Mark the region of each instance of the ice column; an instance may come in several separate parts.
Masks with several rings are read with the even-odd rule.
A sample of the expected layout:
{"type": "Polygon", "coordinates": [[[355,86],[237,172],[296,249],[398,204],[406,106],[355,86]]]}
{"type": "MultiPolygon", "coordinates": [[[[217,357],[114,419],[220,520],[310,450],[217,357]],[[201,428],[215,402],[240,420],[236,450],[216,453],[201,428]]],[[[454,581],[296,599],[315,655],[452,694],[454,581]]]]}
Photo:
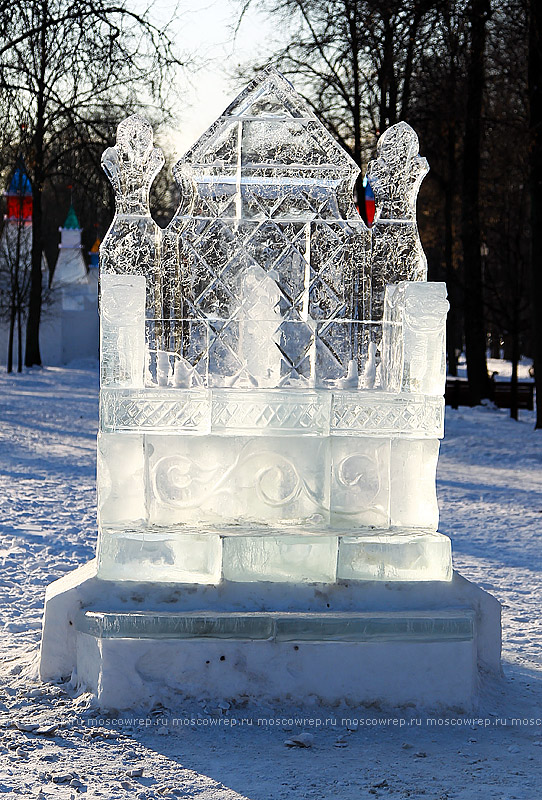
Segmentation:
{"type": "Polygon", "coordinates": [[[145,277],[141,275],[125,275],[103,274],[100,281],[101,343],[101,375],[102,385],[137,388],[144,386],[145,354],[145,317],[146,283],[145,277]]]}
{"type": "Polygon", "coordinates": [[[239,349],[241,361],[245,364],[250,377],[258,387],[277,387],[280,379],[280,352],[277,345],[280,341],[280,325],[281,317],[278,307],[280,293],[276,283],[277,273],[272,271],[266,273],[260,266],[251,266],[243,273],[241,284],[241,303],[239,313],[239,349]]]}

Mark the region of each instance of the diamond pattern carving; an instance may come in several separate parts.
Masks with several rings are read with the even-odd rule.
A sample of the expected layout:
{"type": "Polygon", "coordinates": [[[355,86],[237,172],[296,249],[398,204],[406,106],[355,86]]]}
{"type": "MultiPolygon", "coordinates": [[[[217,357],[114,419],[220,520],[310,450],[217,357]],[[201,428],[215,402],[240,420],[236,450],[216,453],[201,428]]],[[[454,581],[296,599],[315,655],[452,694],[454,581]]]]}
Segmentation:
{"type": "MultiPolygon", "coordinates": [[[[172,339],[167,332],[179,318],[236,320],[242,312],[241,282],[246,271],[259,267],[276,282],[280,295],[277,308],[282,320],[307,324],[307,336],[314,336],[310,321],[353,320],[381,320],[385,285],[401,280],[424,280],[426,269],[415,221],[415,198],[428,165],[419,157],[416,134],[402,122],[381,136],[377,157],[368,170],[377,201],[377,219],[371,231],[366,228],[353,205],[352,191],[359,169],[277,71],[269,68],[239,96],[173,169],[182,194],[181,205],[168,227],[162,231],[151,219],[148,200],[150,186],[164,159],[159,149],[154,147],[150,124],[137,114],[120,124],[116,146],[105,151],[103,165],[116,191],[117,214],[102,246],[101,258],[103,271],[147,276],[147,318],[165,322],[147,326],[148,348],[155,353],[164,349],[181,357],[191,333],[172,339]]],[[[321,360],[309,356],[302,336],[297,338],[299,350],[290,342],[278,386],[289,380],[317,387],[317,363],[341,380],[352,361],[363,369],[372,345],[379,346],[380,329],[375,327],[371,336],[356,335],[339,351],[326,339],[321,342],[321,360]]],[[[208,339],[209,361],[220,378],[214,385],[224,385],[244,369],[238,342],[225,324],[208,339]]]]}
{"type": "Polygon", "coordinates": [[[410,434],[416,437],[435,437],[442,438],[444,434],[444,399],[440,397],[398,395],[394,396],[383,393],[349,393],[334,398],[332,410],[331,431],[349,436],[357,434],[403,436],[410,434]]]}
{"type": "Polygon", "coordinates": [[[228,395],[224,394],[213,398],[212,411],[212,431],[229,430],[271,430],[275,432],[302,434],[325,435],[329,430],[330,396],[318,395],[294,399],[291,394],[283,398],[270,396],[255,400],[254,393],[243,394],[237,392],[228,395]]]}
{"type": "Polygon", "coordinates": [[[334,395],[325,391],[306,395],[290,393],[277,395],[267,392],[219,391],[162,389],[158,398],[152,390],[131,391],[124,389],[105,389],[101,390],[101,424],[104,431],[125,430],[154,431],[158,430],[212,432],[241,430],[264,431],[317,435],[414,435],[418,437],[443,437],[444,401],[441,397],[386,395],[352,392],[334,395]]]}
{"type": "Polygon", "coordinates": [[[100,396],[100,409],[101,429],[107,432],[132,430],[146,431],[169,430],[195,431],[203,433],[210,429],[210,398],[206,392],[190,392],[179,390],[167,390],[168,399],[164,399],[163,390],[158,397],[152,390],[137,392],[102,388],[100,396]]]}

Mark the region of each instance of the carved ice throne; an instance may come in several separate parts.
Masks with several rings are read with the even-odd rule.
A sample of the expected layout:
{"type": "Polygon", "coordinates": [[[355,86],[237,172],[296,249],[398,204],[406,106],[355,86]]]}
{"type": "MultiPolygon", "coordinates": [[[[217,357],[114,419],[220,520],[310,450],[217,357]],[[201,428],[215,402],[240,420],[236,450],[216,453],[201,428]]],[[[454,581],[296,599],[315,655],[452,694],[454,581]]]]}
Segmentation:
{"type": "MultiPolygon", "coordinates": [[[[149,190],[164,161],[146,120],[134,115],[119,125],[116,146],[104,152],[103,165],[116,192],[116,214],[100,250],[101,373],[98,484],[99,535],[95,581],[125,599],[105,608],[83,599],[77,617],[79,676],[107,699],[107,649],[135,639],[141,647],[177,647],[174,669],[169,656],[169,683],[189,693],[289,695],[311,693],[325,700],[387,698],[391,701],[414,700],[411,690],[380,687],[358,674],[362,661],[376,674],[388,658],[426,659],[412,644],[437,645],[431,668],[438,683],[450,656],[468,677],[467,696],[474,687],[475,612],[464,600],[453,600],[450,539],[439,532],[435,476],[444,413],[446,285],[426,282],[426,263],[416,228],[415,201],[428,165],[418,154],[417,136],[404,122],[383,134],[367,174],[376,198],[375,224],[368,230],[353,204],[353,185],[360,171],[277,71],[269,69],[249,85],[174,168],[182,203],[167,228],[159,229],[149,213],[149,190]],[[145,586],[146,607],[130,606],[130,587],[135,580],[145,586]],[[314,669],[314,646],[333,673],[347,671],[335,679],[314,669]],[[208,667],[229,646],[236,666],[208,667]],[[279,670],[276,680],[269,675],[269,658],[279,670]],[[391,581],[403,588],[399,605],[391,581]]],[[[452,701],[463,695],[451,688],[452,701]]]]}

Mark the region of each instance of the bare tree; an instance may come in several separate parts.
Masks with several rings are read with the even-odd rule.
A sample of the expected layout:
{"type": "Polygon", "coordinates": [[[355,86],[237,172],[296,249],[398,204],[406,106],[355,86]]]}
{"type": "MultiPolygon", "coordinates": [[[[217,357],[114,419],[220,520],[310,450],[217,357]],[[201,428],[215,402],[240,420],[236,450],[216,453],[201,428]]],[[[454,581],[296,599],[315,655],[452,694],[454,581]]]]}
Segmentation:
{"type": "Polygon", "coordinates": [[[289,27],[288,43],[276,51],[273,56],[283,73],[292,79],[314,112],[361,168],[371,154],[378,134],[400,118],[408,120],[413,79],[420,54],[429,38],[437,4],[434,0],[287,0],[248,0],[244,3],[240,20],[250,5],[284,21],[289,27]]]}
{"type": "Polygon", "coordinates": [[[518,363],[529,337],[530,326],[529,223],[528,163],[527,22],[522,3],[517,0],[507,0],[506,5],[496,5],[488,27],[488,37],[484,115],[485,134],[482,155],[480,200],[481,204],[482,262],[487,329],[491,332],[494,356],[500,358],[500,344],[504,342],[504,355],[512,364],[510,403],[511,418],[518,419],[518,363]]]}
{"type": "Polygon", "coordinates": [[[458,240],[460,201],[461,194],[459,185],[465,113],[467,38],[464,2],[460,0],[443,0],[433,28],[430,41],[419,58],[419,67],[412,84],[410,108],[410,121],[418,132],[431,167],[429,175],[424,183],[419,220],[420,230],[428,258],[429,276],[435,280],[446,280],[450,307],[447,319],[447,352],[448,374],[457,376],[457,356],[462,348],[463,288],[460,272],[461,250],[458,240]]]}
{"type": "Polygon", "coordinates": [[[8,333],[7,372],[12,373],[13,363],[15,333],[17,329],[17,370],[21,373],[23,364],[22,337],[22,324],[29,297],[31,266],[31,228],[24,214],[24,200],[23,173],[19,172],[18,196],[12,198],[16,205],[14,217],[6,219],[0,242],[0,319],[8,321],[8,333]]]}
{"type": "Polygon", "coordinates": [[[530,183],[531,205],[531,244],[532,302],[535,377],[537,394],[536,428],[542,428],[542,315],[540,310],[542,303],[542,121],[542,10],[537,0],[529,0],[528,8],[529,12],[528,86],[530,135],[530,183]]]}
{"type": "Polygon", "coordinates": [[[486,334],[484,318],[480,219],[480,170],[482,139],[482,109],[485,80],[485,55],[487,23],[490,12],[490,0],[471,0],[467,9],[469,28],[469,41],[466,120],[463,153],[462,182],[463,186],[461,232],[463,251],[464,308],[465,339],[470,396],[472,404],[478,404],[480,400],[491,396],[486,359],[486,334]]]}
{"type": "Polygon", "coordinates": [[[171,84],[175,69],[181,62],[167,27],[159,28],[152,23],[149,11],[135,12],[129,0],[28,0],[24,3],[0,3],[0,89],[9,95],[12,119],[24,125],[26,162],[33,185],[34,203],[31,279],[28,309],[25,362],[27,366],[41,363],[39,341],[42,289],[41,261],[43,248],[43,193],[48,181],[57,173],[61,152],[57,143],[70,140],[74,148],[84,148],[88,142],[101,139],[103,128],[98,122],[103,110],[107,110],[107,119],[122,116],[126,107],[141,106],[154,100],[164,101],[164,93],[171,84]]]}

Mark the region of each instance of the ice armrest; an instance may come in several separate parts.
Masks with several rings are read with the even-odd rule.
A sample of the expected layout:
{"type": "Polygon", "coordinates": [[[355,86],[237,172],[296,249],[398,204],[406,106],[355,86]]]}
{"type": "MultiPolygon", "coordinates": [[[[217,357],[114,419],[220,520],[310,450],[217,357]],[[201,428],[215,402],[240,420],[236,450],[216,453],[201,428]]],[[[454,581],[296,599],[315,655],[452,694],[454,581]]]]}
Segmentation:
{"type": "Polygon", "coordinates": [[[383,387],[386,391],[416,393],[428,395],[440,395],[444,393],[445,383],[445,336],[446,316],[449,306],[445,284],[440,282],[403,282],[386,287],[383,325],[382,366],[383,387]]]}

